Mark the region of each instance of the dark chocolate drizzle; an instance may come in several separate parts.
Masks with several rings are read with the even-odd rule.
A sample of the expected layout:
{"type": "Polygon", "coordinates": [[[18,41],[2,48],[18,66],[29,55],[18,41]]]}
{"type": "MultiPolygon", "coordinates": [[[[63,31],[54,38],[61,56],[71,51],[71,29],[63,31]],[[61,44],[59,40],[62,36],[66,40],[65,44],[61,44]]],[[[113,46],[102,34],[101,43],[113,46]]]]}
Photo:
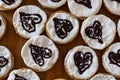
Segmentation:
{"type": "Polygon", "coordinates": [[[120,3],[120,0],[112,0],[110,1],[115,1],[119,3],[120,3]]]}
{"type": "Polygon", "coordinates": [[[55,29],[56,33],[59,38],[63,39],[67,37],[68,33],[69,32],[73,29],[73,25],[72,24],[69,20],[65,19],[63,19],[53,18],[54,23],[55,27],[55,29]]]}
{"type": "Polygon", "coordinates": [[[52,0],[50,1],[56,2],[60,2],[62,0],[52,0]]]}
{"type": "Polygon", "coordinates": [[[86,35],[90,38],[94,39],[98,39],[98,42],[101,44],[103,44],[102,37],[102,29],[103,27],[100,22],[96,20],[96,22],[95,20],[93,25],[86,28],[85,31],[86,35]]]}
{"type": "Polygon", "coordinates": [[[120,49],[116,52],[118,53],[112,52],[114,51],[109,52],[108,59],[109,57],[110,63],[111,64],[113,64],[118,66],[119,68],[120,66],[120,49]]]}
{"type": "Polygon", "coordinates": [[[5,67],[8,63],[9,62],[8,59],[7,60],[4,56],[0,56],[0,68],[1,68],[5,67]]]}
{"type": "Polygon", "coordinates": [[[36,26],[35,25],[40,23],[42,20],[42,18],[40,14],[30,14],[22,12],[19,12],[20,16],[20,20],[22,24],[23,29],[29,33],[36,31],[36,26]]]}
{"type": "Polygon", "coordinates": [[[2,21],[0,19],[0,27],[2,25],[2,21]]]}
{"type": "Polygon", "coordinates": [[[92,53],[88,52],[87,51],[84,55],[81,51],[79,51],[75,53],[74,56],[75,65],[77,66],[79,74],[83,74],[91,65],[93,61],[93,58],[92,53]]]}
{"type": "Polygon", "coordinates": [[[15,0],[2,0],[5,4],[9,5],[13,5],[11,4],[15,3],[15,0]]]}
{"type": "Polygon", "coordinates": [[[43,66],[44,64],[44,59],[47,59],[51,57],[52,55],[52,51],[51,50],[47,48],[41,47],[31,44],[29,46],[32,56],[32,57],[36,64],[40,65],[38,66],[43,66]]]}
{"type": "Polygon", "coordinates": [[[92,0],[75,0],[75,2],[83,5],[89,8],[92,8],[91,1],[92,0]]]}
{"type": "Polygon", "coordinates": [[[15,79],[13,80],[28,80],[23,77],[16,74],[15,75],[15,79]]]}

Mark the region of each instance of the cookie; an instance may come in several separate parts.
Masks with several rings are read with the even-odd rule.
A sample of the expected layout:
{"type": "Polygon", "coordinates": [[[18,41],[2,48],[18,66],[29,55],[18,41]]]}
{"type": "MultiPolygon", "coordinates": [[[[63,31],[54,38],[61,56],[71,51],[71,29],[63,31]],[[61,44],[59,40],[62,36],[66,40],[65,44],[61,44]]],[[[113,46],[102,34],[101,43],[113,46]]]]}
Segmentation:
{"type": "Polygon", "coordinates": [[[30,69],[24,68],[21,69],[13,70],[10,74],[7,80],[40,80],[40,79],[36,73],[30,69]]]}
{"type": "Polygon", "coordinates": [[[0,15],[0,40],[2,38],[6,30],[6,22],[2,15],[0,15]]]}
{"type": "Polygon", "coordinates": [[[14,64],[14,58],[11,52],[4,46],[0,46],[0,80],[7,76],[7,75],[12,68],[13,68],[14,64]]]}
{"type": "Polygon", "coordinates": [[[103,54],[102,59],[103,65],[106,71],[117,77],[120,77],[120,42],[118,42],[111,45],[111,46],[106,49],[104,55],[103,54]]]}
{"type": "Polygon", "coordinates": [[[76,80],[83,79],[88,79],[93,76],[96,72],[98,68],[98,59],[96,54],[95,51],[90,48],[89,47],[80,45],[80,46],[75,47],[68,52],[65,58],[64,63],[65,69],[69,76],[74,79],[76,80]]]}
{"type": "Polygon", "coordinates": [[[113,14],[118,15],[120,15],[120,0],[103,0],[104,2],[104,4],[107,10],[113,14]]]}
{"type": "Polygon", "coordinates": [[[83,21],[80,33],[81,33],[82,37],[85,42],[86,43],[91,47],[95,49],[101,50],[105,48],[112,43],[115,37],[116,33],[116,26],[114,22],[109,18],[104,15],[100,14],[98,15],[92,16],[87,18],[87,19],[83,21]]]}
{"type": "Polygon", "coordinates": [[[58,11],[54,13],[53,13],[48,20],[46,24],[46,31],[48,36],[55,42],[61,44],[65,44],[70,42],[77,36],[79,29],[79,22],[77,18],[71,14],[64,11],[58,11]]]}
{"type": "Polygon", "coordinates": [[[98,13],[102,5],[102,0],[67,0],[68,5],[70,12],[81,19],[86,19],[84,18],[89,17],[96,14],[97,13],[98,13]]]}
{"type": "Polygon", "coordinates": [[[59,52],[56,46],[55,45],[50,39],[43,35],[39,36],[33,37],[26,42],[21,51],[21,55],[24,61],[24,62],[28,67],[33,69],[37,71],[38,72],[43,72],[48,70],[53,67],[57,60],[59,55],[59,52]]]}
{"type": "Polygon", "coordinates": [[[117,26],[117,31],[120,39],[120,21],[119,19],[117,26]]]}
{"type": "Polygon", "coordinates": [[[11,10],[16,8],[21,4],[23,0],[0,0],[0,10],[4,11],[11,10]]]}
{"type": "Polygon", "coordinates": [[[27,6],[23,6],[17,9],[14,14],[13,17],[13,24],[16,31],[16,33],[19,33],[17,34],[24,38],[28,38],[27,39],[40,34],[44,31],[45,27],[44,26],[47,19],[47,15],[46,14],[43,10],[38,7],[34,5],[25,5],[27,6]]]}
{"type": "Polygon", "coordinates": [[[52,9],[56,9],[60,7],[66,3],[66,0],[38,0],[39,3],[44,7],[52,9]]]}
{"type": "Polygon", "coordinates": [[[91,80],[116,80],[113,76],[108,74],[103,73],[99,73],[97,74],[90,79],[91,80]]]}

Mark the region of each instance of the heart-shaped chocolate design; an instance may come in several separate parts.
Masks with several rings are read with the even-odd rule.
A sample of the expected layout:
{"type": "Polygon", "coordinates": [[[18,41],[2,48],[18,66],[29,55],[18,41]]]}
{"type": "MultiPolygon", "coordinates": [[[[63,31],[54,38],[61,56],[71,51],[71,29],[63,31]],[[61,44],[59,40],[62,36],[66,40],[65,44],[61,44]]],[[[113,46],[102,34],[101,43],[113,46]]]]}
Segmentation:
{"type": "Polygon", "coordinates": [[[41,47],[31,44],[29,46],[31,54],[32,54],[33,59],[37,65],[38,63],[39,66],[43,66],[44,64],[44,59],[47,59],[51,57],[52,55],[52,51],[50,49],[41,47]]]}
{"type": "Polygon", "coordinates": [[[118,53],[112,52],[114,51],[109,52],[108,59],[109,57],[110,63],[110,64],[114,64],[118,66],[119,68],[120,66],[120,49],[116,52],[118,53]]]}
{"type": "Polygon", "coordinates": [[[4,56],[0,56],[0,68],[5,67],[8,63],[9,62],[8,59],[7,60],[4,56]]]}
{"type": "Polygon", "coordinates": [[[63,39],[67,37],[68,33],[69,32],[73,29],[73,25],[72,24],[69,20],[65,19],[63,19],[53,18],[54,23],[55,27],[55,29],[56,33],[59,38],[63,39]]]}
{"type": "Polygon", "coordinates": [[[110,1],[115,1],[119,3],[120,3],[120,0],[112,0],[110,1]]]}
{"type": "Polygon", "coordinates": [[[13,5],[11,4],[15,3],[15,0],[2,0],[5,4],[9,5],[13,5]]]}
{"type": "Polygon", "coordinates": [[[15,79],[13,80],[28,80],[23,77],[19,76],[18,76],[16,73],[15,75],[15,79]]]}
{"type": "Polygon", "coordinates": [[[52,0],[50,1],[56,2],[60,2],[62,0],[52,0]]]}
{"type": "Polygon", "coordinates": [[[83,5],[89,8],[92,8],[91,1],[92,0],[75,0],[75,2],[83,5]]]}
{"type": "Polygon", "coordinates": [[[74,61],[76,66],[77,66],[79,74],[83,74],[84,72],[85,71],[91,66],[93,59],[92,53],[88,52],[85,53],[85,54],[80,51],[79,51],[75,53],[74,56],[74,61]]]}
{"type": "Polygon", "coordinates": [[[36,26],[35,25],[40,23],[42,20],[42,19],[41,15],[37,14],[30,14],[22,12],[19,12],[20,16],[20,20],[22,24],[23,29],[29,33],[36,31],[36,26]]]}
{"type": "Polygon", "coordinates": [[[93,25],[86,28],[85,31],[86,35],[90,38],[94,39],[98,39],[98,42],[101,44],[103,44],[102,37],[102,30],[103,26],[101,25],[99,21],[94,21],[94,24],[93,25]]]}

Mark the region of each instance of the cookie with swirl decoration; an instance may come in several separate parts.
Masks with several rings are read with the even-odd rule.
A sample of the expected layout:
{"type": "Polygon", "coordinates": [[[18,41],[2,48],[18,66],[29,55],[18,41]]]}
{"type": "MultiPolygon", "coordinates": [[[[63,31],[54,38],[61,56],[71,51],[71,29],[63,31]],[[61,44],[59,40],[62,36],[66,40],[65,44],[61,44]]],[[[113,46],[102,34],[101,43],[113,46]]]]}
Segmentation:
{"type": "Polygon", "coordinates": [[[86,46],[79,45],[79,46],[74,47],[73,49],[69,50],[66,56],[64,61],[64,65],[65,69],[69,76],[75,80],[81,80],[86,79],[84,80],[88,79],[93,76],[96,72],[98,68],[98,59],[96,54],[95,51],[90,48],[86,46]]]}
{"type": "Polygon", "coordinates": [[[14,65],[14,58],[11,52],[4,46],[0,46],[0,79],[2,79],[7,76],[7,75],[13,67],[14,65]]]}
{"type": "Polygon", "coordinates": [[[45,36],[42,35],[40,36],[33,37],[26,42],[21,51],[21,55],[25,64],[29,67],[37,71],[38,72],[43,72],[48,70],[53,67],[57,60],[59,55],[59,52],[57,48],[53,42],[48,38],[45,36]]]}
{"type": "Polygon", "coordinates": [[[111,19],[104,15],[100,14],[98,15],[96,15],[89,17],[83,21],[80,33],[81,33],[82,37],[85,42],[86,43],[91,47],[95,49],[101,50],[105,48],[109,45],[111,44],[115,37],[116,31],[116,26],[115,24],[111,19]]]}
{"type": "Polygon", "coordinates": [[[84,18],[89,17],[96,14],[97,13],[98,13],[102,5],[102,0],[67,0],[68,5],[70,12],[81,19],[86,19],[84,18]]]}
{"type": "Polygon", "coordinates": [[[106,49],[104,55],[103,54],[102,59],[103,65],[106,71],[113,75],[117,77],[120,77],[120,42],[118,42],[111,45],[111,46],[106,49]]]}
{"type": "Polygon", "coordinates": [[[47,15],[46,14],[43,10],[38,7],[34,5],[25,5],[27,6],[23,6],[17,9],[14,14],[13,17],[13,24],[16,31],[16,33],[19,33],[17,34],[24,38],[28,38],[27,39],[40,34],[44,31],[45,27],[44,26],[47,19],[47,15]]]}
{"type": "Polygon", "coordinates": [[[10,74],[7,80],[40,80],[39,76],[33,71],[31,69],[25,68],[20,68],[22,69],[13,70],[10,74]]]}
{"type": "Polygon", "coordinates": [[[21,4],[23,0],[0,0],[0,10],[4,11],[11,10],[16,8],[21,4]]]}
{"type": "Polygon", "coordinates": [[[77,18],[71,14],[67,12],[63,11],[58,11],[54,13],[53,13],[48,20],[46,24],[46,30],[47,34],[51,39],[57,43],[61,44],[65,44],[70,42],[77,36],[79,29],[79,22],[77,18]]]}
{"type": "Polygon", "coordinates": [[[52,9],[56,9],[62,6],[66,3],[67,0],[37,0],[42,6],[48,8],[52,9]]]}

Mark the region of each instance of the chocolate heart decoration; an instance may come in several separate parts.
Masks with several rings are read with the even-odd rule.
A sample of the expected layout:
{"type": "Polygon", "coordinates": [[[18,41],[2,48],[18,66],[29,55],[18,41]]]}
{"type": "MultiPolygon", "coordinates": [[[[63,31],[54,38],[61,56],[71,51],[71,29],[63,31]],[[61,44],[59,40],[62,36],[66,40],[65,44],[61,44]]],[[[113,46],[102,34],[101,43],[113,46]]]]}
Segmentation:
{"type": "Polygon", "coordinates": [[[111,64],[113,64],[118,66],[119,68],[120,66],[120,49],[116,52],[118,53],[112,52],[114,51],[109,52],[108,59],[109,57],[110,63],[111,64]]]}
{"type": "Polygon", "coordinates": [[[77,66],[79,74],[82,74],[91,66],[93,58],[92,53],[88,52],[85,53],[85,54],[80,51],[79,51],[75,53],[74,58],[75,65],[77,66]]]}
{"type": "Polygon", "coordinates": [[[5,67],[8,63],[9,62],[8,59],[7,60],[4,56],[0,56],[0,68],[5,67]]]}
{"type": "Polygon", "coordinates": [[[52,0],[50,1],[56,2],[60,2],[62,0],[52,0]]]}
{"type": "Polygon", "coordinates": [[[5,4],[9,5],[13,5],[11,4],[15,3],[15,0],[2,0],[5,4]]]}
{"type": "Polygon", "coordinates": [[[86,28],[85,31],[86,35],[91,38],[94,39],[98,39],[98,42],[101,44],[103,44],[102,37],[102,30],[103,26],[101,25],[99,21],[94,21],[94,24],[93,25],[86,28]]]}
{"type": "Polygon", "coordinates": [[[20,16],[20,20],[22,24],[23,29],[29,33],[36,31],[36,26],[35,25],[40,23],[42,20],[42,18],[40,14],[30,14],[22,12],[19,12],[20,16]]]}
{"type": "Polygon", "coordinates": [[[115,1],[119,3],[120,3],[120,0],[112,0],[110,1],[115,1]]]}
{"type": "Polygon", "coordinates": [[[69,20],[65,19],[63,19],[53,18],[54,23],[55,27],[55,30],[58,37],[62,39],[66,38],[68,33],[69,32],[73,29],[73,25],[72,24],[69,20]]]}
{"type": "Polygon", "coordinates": [[[33,59],[37,65],[38,63],[39,66],[43,66],[44,64],[44,59],[47,59],[51,57],[52,55],[52,51],[50,49],[41,47],[31,44],[29,46],[31,54],[33,58],[33,59]]]}
{"type": "Polygon", "coordinates": [[[23,77],[19,76],[18,76],[16,73],[15,75],[15,79],[13,80],[28,80],[23,77]]]}
{"type": "Polygon", "coordinates": [[[75,2],[83,5],[89,8],[92,8],[91,1],[92,0],[75,0],[75,2]]]}

